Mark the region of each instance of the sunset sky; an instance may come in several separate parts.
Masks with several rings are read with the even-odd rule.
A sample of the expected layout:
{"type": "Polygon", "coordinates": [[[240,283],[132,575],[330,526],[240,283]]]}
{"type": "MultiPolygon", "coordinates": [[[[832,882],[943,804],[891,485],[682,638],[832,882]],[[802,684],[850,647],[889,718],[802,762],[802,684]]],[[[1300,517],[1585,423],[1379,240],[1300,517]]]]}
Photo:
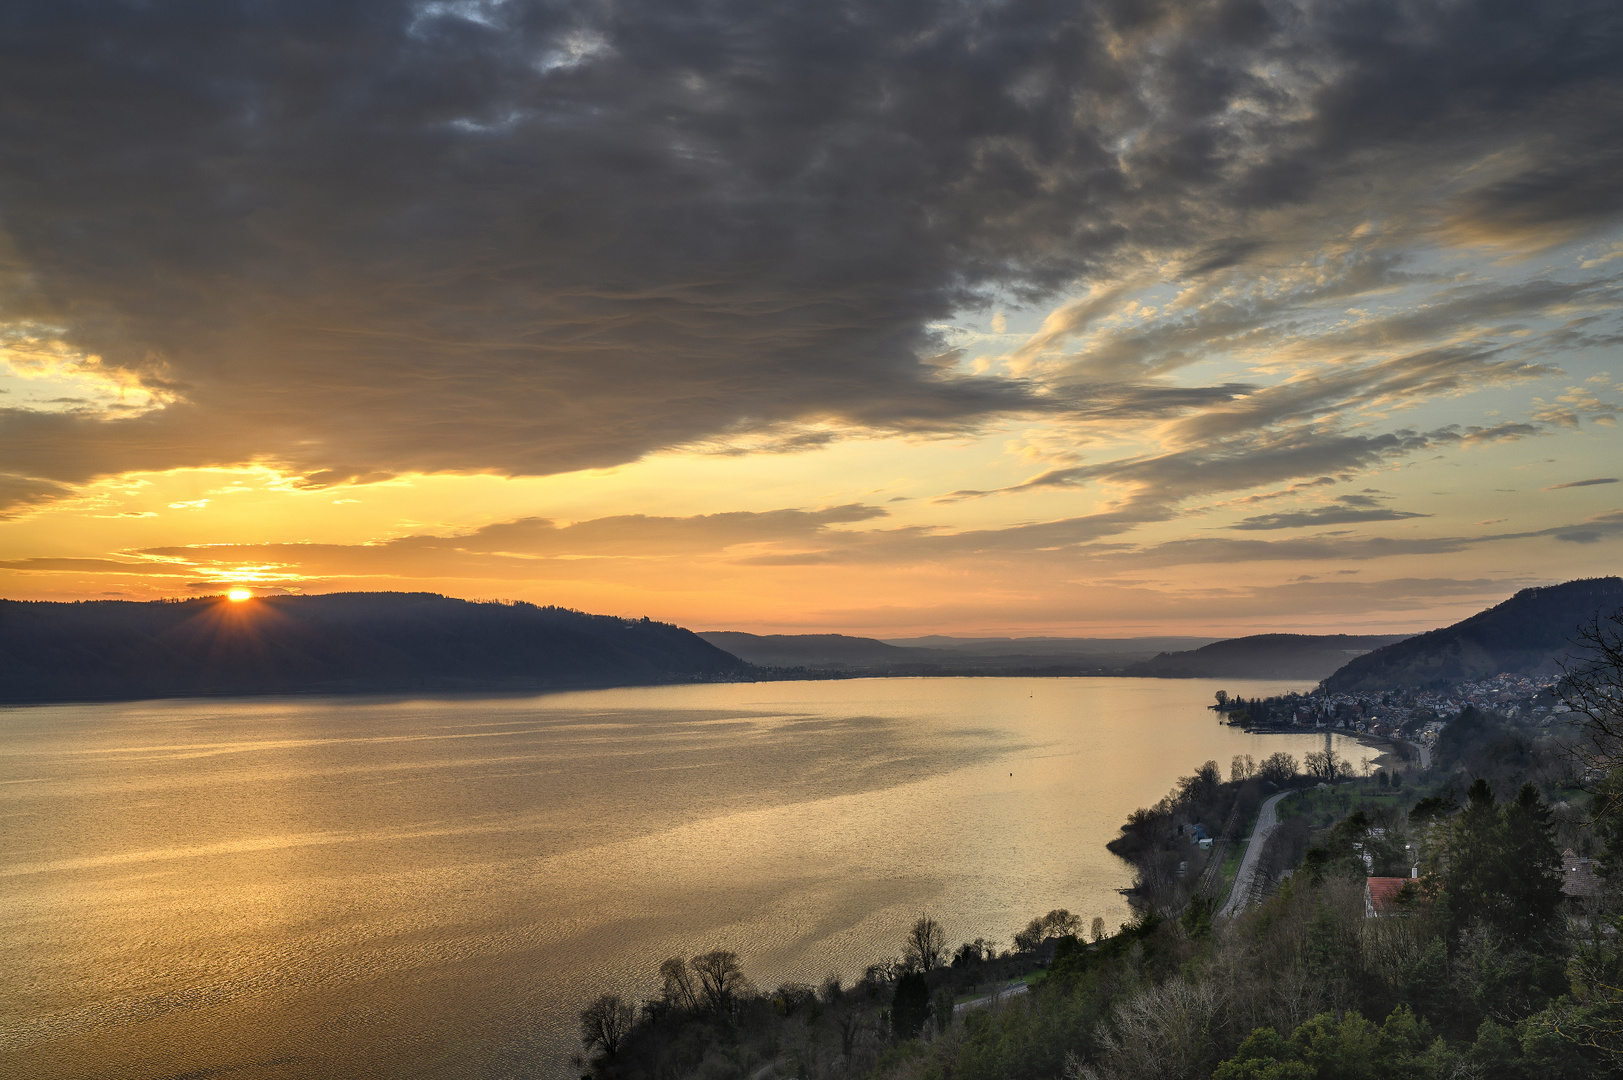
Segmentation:
{"type": "Polygon", "coordinates": [[[1424,629],[1460,618],[1525,586],[1623,572],[1623,10],[1617,3],[1290,2],[606,0],[298,3],[21,1],[0,12],[0,596],[23,599],[161,598],[225,591],[424,590],[759,632],[1119,635],[1424,629]]]}

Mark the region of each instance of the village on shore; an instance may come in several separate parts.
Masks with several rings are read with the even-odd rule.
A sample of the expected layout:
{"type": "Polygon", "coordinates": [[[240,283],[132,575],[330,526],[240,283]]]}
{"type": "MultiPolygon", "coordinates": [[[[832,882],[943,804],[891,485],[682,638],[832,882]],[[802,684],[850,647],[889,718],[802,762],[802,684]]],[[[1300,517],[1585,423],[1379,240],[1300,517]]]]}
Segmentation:
{"type": "Polygon", "coordinates": [[[1327,693],[1322,687],[1305,694],[1293,693],[1274,698],[1251,700],[1221,696],[1213,708],[1226,717],[1228,723],[1258,731],[1314,729],[1340,730],[1349,733],[1412,743],[1431,751],[1445,726],[1465,708],[1490,709],[1508,718],[1537,718],[1542,726],[1549,726],[1557,716],[1571,711],[1556,691],[1561,676],[1502,673],[1480,680],[1463,682],[1440,688],[1327,693]]]}

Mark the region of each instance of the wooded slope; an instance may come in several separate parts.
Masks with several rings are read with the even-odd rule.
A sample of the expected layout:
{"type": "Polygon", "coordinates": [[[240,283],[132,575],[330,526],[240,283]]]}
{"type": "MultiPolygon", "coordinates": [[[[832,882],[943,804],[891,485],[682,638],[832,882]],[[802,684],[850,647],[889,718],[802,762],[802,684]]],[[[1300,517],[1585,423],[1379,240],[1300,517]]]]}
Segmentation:
{"type": "Polygon", "coordinates": [[[1354,659],[1324,681],[1331,692],[1401,688],[1475,680],[1501,673],[1528,674],[1556,674],[1560,659],[1572,653],[1578,628],[1593,618],[1623,608],[1623,578],[1609,577],[1571,581],[1558,585],[1522,590],[1506,601],[1455,624],[1415,636],[1354,659]]]}
{"type": "Polygon", "coordinates": [[[325,595],[264,597],[236,603],[217,597],[171,602],[94,601],[75,603],[0,601],[0,701],[17,702],[144,698],[200,694],[438,690],[530,689],[704,680],[735,676],[750,670],[744,662],[677,626],[525,604],[477,603],[426,593],[342,593],[325,595]]]}

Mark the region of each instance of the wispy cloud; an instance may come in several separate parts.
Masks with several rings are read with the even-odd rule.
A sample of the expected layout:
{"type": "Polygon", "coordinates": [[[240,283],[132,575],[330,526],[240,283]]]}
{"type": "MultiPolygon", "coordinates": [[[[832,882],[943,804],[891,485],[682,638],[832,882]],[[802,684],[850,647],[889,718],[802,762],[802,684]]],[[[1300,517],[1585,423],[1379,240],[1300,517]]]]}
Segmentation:
{"type": "Polygon", "coordinates": [[[1308,510],[1260,515],[1246,518],[1228,528],[1241,531],[1261,531],[1318,526],[1401,520],[1430,517],[1426,514],[1390,509],[1360,509],[1349,507],[1322,507],[1308,510]]]}
{"type": "Polygon", "coordinates": [[[1619,478],[1594,478],[1551,485],[1541,489],[1546,491],[1619,483],[1619,478]]]}

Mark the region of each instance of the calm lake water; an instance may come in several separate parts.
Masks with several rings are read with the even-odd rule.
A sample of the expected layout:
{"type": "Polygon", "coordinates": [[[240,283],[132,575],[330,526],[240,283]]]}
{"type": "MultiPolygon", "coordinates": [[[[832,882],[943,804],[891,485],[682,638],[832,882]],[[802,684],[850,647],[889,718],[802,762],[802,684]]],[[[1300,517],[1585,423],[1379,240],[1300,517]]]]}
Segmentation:
{"type": "MultiPolygon", "coordinates": [[[[759,985],[858,976],[868,964],[899,953],[904,928],[923,910],[943,921],[952,943],[982,935],[1005,942],[1033,916],[1057,907],[1119,924],[1131,873],[1103,848],[1132,808],[1152,803],[1205,760],[1323,748],[1316,736],[1252,736],[1218,724],[1206,706],[1219,686],[1248,697],[1307,686],[1280,682],[1109,679],[892,679],[625,689],[500,699],[240,699],[4,709],[0,722],[0,1076],[36,1078],[548,1077],[568,1076],[578,1007],[599,992],[650,993],[661,958],[730,947],[759,985]]],[[[1354,762],[1373,753],[1342,741],[1354,762]]]]}

